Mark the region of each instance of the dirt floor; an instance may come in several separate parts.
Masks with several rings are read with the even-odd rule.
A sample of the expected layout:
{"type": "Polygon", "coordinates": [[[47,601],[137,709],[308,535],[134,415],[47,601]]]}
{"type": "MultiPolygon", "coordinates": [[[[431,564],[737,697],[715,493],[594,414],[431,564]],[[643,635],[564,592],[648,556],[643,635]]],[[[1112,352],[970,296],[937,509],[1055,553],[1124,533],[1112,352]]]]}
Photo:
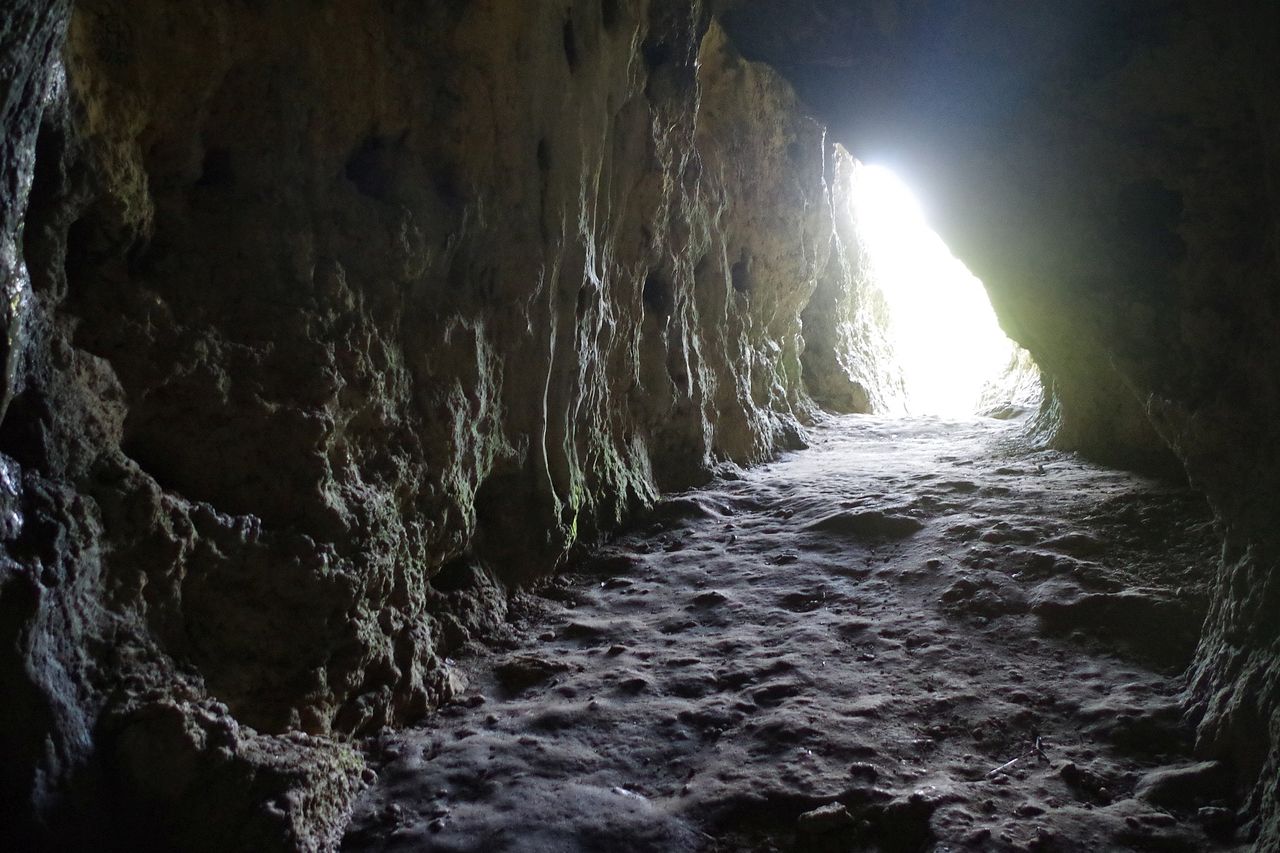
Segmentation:
{"type": "Polygon", "coordinates": [[[1232,850],[1233,797],[1216,764],[1194,762],[1180,717],[1181,672],[1192,655],[1217,546],[1204,500],[1182,487],[1088,464],[1072,455],[1030,448],[1017,422],[883,419],[851,415],[815,429],[811,448],[665,501],[644,523],[604,544],[569,572],[513,599],[506,627],[487,645],[470,644],[455,665],[470,687],[417,728],[376,738],[368,744],[372,773],[343,848],[459,851],[1002,850],[1232,850]]]}

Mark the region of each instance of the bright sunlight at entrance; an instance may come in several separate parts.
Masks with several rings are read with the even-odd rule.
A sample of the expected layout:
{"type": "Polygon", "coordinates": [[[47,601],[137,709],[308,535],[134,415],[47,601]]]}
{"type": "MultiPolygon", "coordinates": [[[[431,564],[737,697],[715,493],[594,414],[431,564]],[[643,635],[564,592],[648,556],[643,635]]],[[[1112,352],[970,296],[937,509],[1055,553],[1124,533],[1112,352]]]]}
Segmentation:
{"type": "Polygon", "coordinates": [[[967,416],[978,411],[983,394],[992,386],[1009,383],[1008,370],[1019,350],[999,327],[983,285],[950,251],[937,234],[928,227],[918,201],[896,175],[884,167],[861,165],[855,173],[854,214],[870,264],[873,279],[885,297],[891,316],[890,336],[905,380],[907,412],[914,415],[967,416]]]}

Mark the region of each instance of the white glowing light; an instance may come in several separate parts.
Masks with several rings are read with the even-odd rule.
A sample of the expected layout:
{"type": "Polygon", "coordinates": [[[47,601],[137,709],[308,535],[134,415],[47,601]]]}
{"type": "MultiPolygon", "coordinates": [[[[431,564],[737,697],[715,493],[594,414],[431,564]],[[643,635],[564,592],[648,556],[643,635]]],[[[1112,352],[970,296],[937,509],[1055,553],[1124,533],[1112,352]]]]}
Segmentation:
{"type": "Polygon", "coordinates": [[[983,285],[949,250],[938,235],[928,227],[920,205],[909,189],[888,168],[862,165],[855,174],[854,212],[876,283],[882,291],[891,313],[891,336],[906,385],[908,413],[954,417],[974,414],[984,385],[1001,377],[1016,348],[999,327],[983,285]]]}

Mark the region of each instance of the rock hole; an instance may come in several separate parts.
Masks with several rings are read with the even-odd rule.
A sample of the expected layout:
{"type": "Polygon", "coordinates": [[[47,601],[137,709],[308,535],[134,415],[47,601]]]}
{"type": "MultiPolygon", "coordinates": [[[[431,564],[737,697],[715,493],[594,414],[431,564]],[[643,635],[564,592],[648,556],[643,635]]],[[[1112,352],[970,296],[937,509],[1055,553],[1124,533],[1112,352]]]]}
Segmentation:
{"type": "Polygon", "coordinates": [[[571,72],[575,71],[578,63],[578,54],[575,30],[572,20],[567,20],[563,27],[563,48],[565,57],[569,68],[571,72]]]}
{"type": "Polygon", "coordinates": [[[642,47],[642,55],[647,68],[651,73],[671,61],[673,50],[667,42],[646,42],[642,47]]]}
{"type": "Polygon", "coordinates": [[[438,572],[429,581],[431,587],[436,591],[446,593],[460,591],[475,586],[479,569],[472,559],[465,557],[459,557],[444,564],[438,572]]]}
{"type": "Polygon", "coordinates": [[[1157,180],[1142,180],[1127,185],[1120,190],[1117,203],[1117,215],[1120,231],[1126,238],[1138,241],[1147,256],[1165,261],[1177,261],[1186,255],[1186,241],[1176,232],[1183,213],[1184,201],[1181,193],[1167,187],[1157,180]]]}
{"type": "Polygon", "coordinates": [[[151,246],[149,239],[139,238],[132,243],[126,253],[125,257],[126,269],[131,277],[144,277],[155,271],[154,255],[150,252],[151,246]]]}
{"type": "Polygon", "coordinates": [[[346,178],[364,195],[382,201],[388,200],[393,184],[393,172],[390,154],[386,140],[377,136],[372,136],[364,141],[348,159],[344,171],[346,178]]]}
{"type": "Polygon", "coordinates": [[[445,277],[447,288],[452,291],[459,291],[464,289],[467,285],[470,279],[470,271],[468,266],[457,258],[449,267],[445,277]]]}
{"type": "Polygon", "coordinates": [[[703,165],[700,157],[690,157],[683,172],[682,178],[683,184],[687,190],[691,193],[695,191],[701,178],[703,171],[703,165]]]}
{"type": "Polygon", "coordinates": [[[712,258],[710,254],[706,254],[699,258],[694,267],[694,286],[697,288],[704,284],[712,271],[712,258]]]}
{"type": "Polygon", "coordinates": [[[53,223],[67,192],[62,164],[66,158],[66,139],[62,131],[52,122],[45,121],[41,125],[36,140],[33,173],[26,211],[26,226],[22,231],[23,249],[27,259],[32,288],[37,292],[56,292],[60,284],[52,273],[57,264],[42,263],[41,259],[57,255],[58,248],[47,236],[55,230],[48,227],[53,223]]]}
{"type": "Polygon", "coordinates": [[[536,157],[539,170],[544,173],[549,172],[551,163],[549,145],[547,140],[544,136],[537,144],[536,157]]]}
{"type": "Polygon", "coordinates": [[[645,90],[647,97],[652,101],[664,101],[686,95],[696,86],[697,68],[696,56],[688,49],[688,23],[679,13],[677,4],[651,4],[649,35],[641,46],[641,53],[649,74],[645,90]]]}
{"type": "Polygon", "coordinates": [[[19,391],[10,401],[0,424],[0,450],[24,467],[37,468],[48,459],[47,436],[55,416],[47,401],[30,387],[19,391]]]}
{"type": "Polygon", "coordinates": [[[201,174],[196,182],[196,186],[209,188],[222,187],[231,187],[235,182],[231,153],[227,148],[215,147],[206,151],[203,160],[201,174]]]}
{"type": "Polygon", "coordinates": [[[690,382],[687,363],[684,358],[683,351],[677,348],[670,351],[667,360],[667,368],[668,376],[676,387],[682,392],[687,392],[690,382]]]}
{"type": "Polygon", "coordinates": [[[745,294],[750,292],[752,287],[751,266],[750,258],[744,250],[739,260],[731,266],[731,281],[734,291],[745,294]]]}
{"type": "Polygon", "coordinates": [[[659,275],[651,273],[647,276],[643,286],[642,294],[643,304],[648,311],[659,317],[669,317],[674,309],[674,294],[671,284],[659,275]]]}
{"type": "Polygon", "coordinates": [[[602,23],[605,30],[610,31],[614,29],[618,23],[620,14],[618,0],[602,0],[601,7],[602,23]]]}
{"type": "Polygon", "coordinates": [[[447,207],[456,212],[461,210],[465,206],[466,197],[462,189],[462,185],[456,174],[452,170],[442,169],[433,175],[433,186],[438,197],[447,207]]]}
{"type": "Polygon", "coordinates": [[[90,217],[84,217],[73,222],[68,228],[66,240],[66,253],[64,263],[65,280],[68,294],[75,295],[83,290],[83,285],[95,268],[96,257],[100,252],[95,251],[95,245],[101,242],[99,231],[90,217]]]}
{"type": "Polygon", "coordinates": [[[173,464],[171,448],[159,446],[147,432],[144,419],[131,412],[126,416],[120,450],[133,461],[162,488],[175,493],[198,494],[202,498],[212,498],[213,496],[196,488],[183,477],[179,467],[173,464]],[[139,429],[141,420],[144,426],[139,429]]]}

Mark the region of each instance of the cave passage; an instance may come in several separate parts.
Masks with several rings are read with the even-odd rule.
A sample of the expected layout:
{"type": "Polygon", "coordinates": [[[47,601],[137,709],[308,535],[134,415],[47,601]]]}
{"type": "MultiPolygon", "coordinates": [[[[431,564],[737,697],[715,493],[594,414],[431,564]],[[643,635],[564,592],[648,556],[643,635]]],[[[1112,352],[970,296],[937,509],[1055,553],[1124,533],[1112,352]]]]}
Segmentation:
{"type": "Polygon", "coordinates": [[[852,208],[872,284],[884,296],[892,361],[898,365],[903,379],[903,408],[907,414],[958,417],[1003,409],[1032,409],[1038,402],[1038,375],[1028,356],[1002,332],[982,282],[951,252],[939,235],[930,228],[921,202],[898,176],[886,166],[858,164],[853,177],[852,208]]]}
{"type": "Polygon", "coordinates": [[[662,501],[650,515],[564,573],[514,597],[502,630],[459,653],[453,676],[469,687],[416,728],[375,737],[368,754],[379,780],[364,792],[344,843],[346,849],[537,850],[580,851],[1038,849],[1218,849],[1207,837],[1230,804],[1213,802],[1188,821],[1173,817],[1214,780],[1217,765],[1193,764],[1181,720],[1179,675],[1196,643],[1213,540],[1203,499],[1186,488],[1086,463],[1074,455],[1032,448],[1017,423],[850,415],[817,426],[810,448],[662,501]]]}
{"type": "Polygon", "coordinates": [[[1280,2],[1180,0],[989,3],[821,0],[581,0],[577,2],[203,2],[8,0],[0,14],[0,285],[0,850],[328,851],[337,848],[490,851],[1280,851],[1280,537],[1275,523],[1280,447],[1280,2]]]}

